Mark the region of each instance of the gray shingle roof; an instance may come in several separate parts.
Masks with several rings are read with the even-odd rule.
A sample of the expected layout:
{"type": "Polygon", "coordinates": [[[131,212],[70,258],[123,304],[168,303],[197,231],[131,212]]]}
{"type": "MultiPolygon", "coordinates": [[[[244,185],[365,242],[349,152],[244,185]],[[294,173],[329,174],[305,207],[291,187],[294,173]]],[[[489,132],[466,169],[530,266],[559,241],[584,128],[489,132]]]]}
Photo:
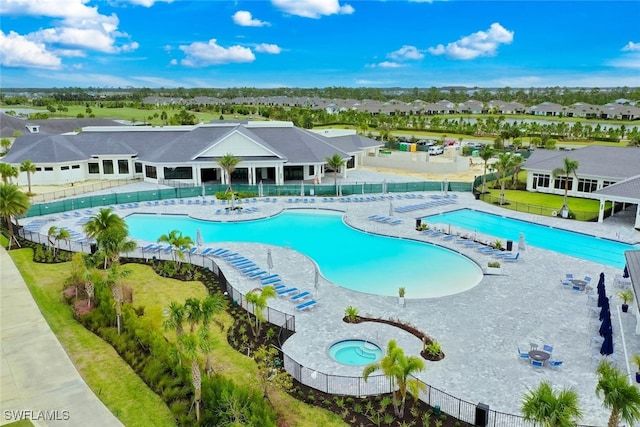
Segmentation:
{"type": "Polygon", "coordinates": [[[550,150],[536,150],[526,161],[523,169],[532,170],[551,171],[558,167],[562,167],[564,157],[580,162],[577,172],[578,176],[584,175],[609,178],[620,180],[640,174],[640,149],[633,147],[620,147],[590,146],[569,152],[550,150]]]}
{"type": "Polygon", "coordinates": [[[619,198],[623,198],[635,200],[637,204],[640,203],[640,175],[638,175],[633,177],[611,185],[596,191],[594,194],[604,195],[619,198]]]}
{"type": "MultiPolygon", "coordinates": [[[[320,163],[337,152],[346,159],[350,157],[348,153],[333,143],[346,142],[346,138],[328,138],[306,130],[287,125],[277,126],[272,125],[261,127],[254,122],[250,124],[238,123],[218,123],[214,125],[189,126],[168,129],[148,128],[139,128],[130,130],[88,129],[78,134],[62,135],[53,135],[32,134],[19,136],[4,161],[8,163],[20,163],[26,159],[39,163],[52,163],[85,160],[97,155],[113,155],[132,156],[137,155],[139,160],[155,163],[186,163],[194,160],[209,148],[213,147],[231,133],[238,132],[273,153],[273,159],[285,160],[291,163],[320,163]]],[[[368,138],[350,138],[352,144],[366,145],[368,138]]]]}

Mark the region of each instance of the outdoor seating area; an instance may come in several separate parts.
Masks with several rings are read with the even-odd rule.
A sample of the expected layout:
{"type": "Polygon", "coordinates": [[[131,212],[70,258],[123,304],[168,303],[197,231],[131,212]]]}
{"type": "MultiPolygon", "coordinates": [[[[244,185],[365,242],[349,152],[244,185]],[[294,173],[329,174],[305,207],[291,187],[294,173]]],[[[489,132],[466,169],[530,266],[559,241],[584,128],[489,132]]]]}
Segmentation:
{"type": "Polygon", "coordinates": [[[533,368],[537,369],[546,367],[550,367],[556,369],[563,365],[563,361],[552,359],[554,347],[545,343],[540,350],[538,343],[530,343],[528,351],[523,351],[519,346],[517,350],[518,350],[519,359],[522,360],[528,361],[533,368]]]}
{"type": "Polygon", "coordinates": [[[432,199],[431,201],[399,207],[395,207],[394,211],[400,213],[410,212],[423,209],[427,209],[432,207],[446,205],[454,203],[457,203],[457,197],[452,197],[456,195],[448,195],[442,196],[431,197],[432,199]]]}

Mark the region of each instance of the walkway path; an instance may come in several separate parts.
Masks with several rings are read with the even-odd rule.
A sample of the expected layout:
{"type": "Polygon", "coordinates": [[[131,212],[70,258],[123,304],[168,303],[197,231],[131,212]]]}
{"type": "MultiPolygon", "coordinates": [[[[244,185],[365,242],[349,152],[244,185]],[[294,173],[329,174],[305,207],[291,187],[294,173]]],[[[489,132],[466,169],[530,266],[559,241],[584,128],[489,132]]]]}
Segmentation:
{"type": "Polygon", "coordinates": [[[0,425],[6,425],[19,419],[30,418],[37,426],[123,426],[120,422],[103,404],[90,389],[77,371],[40,312],[23,279],[12,260],[4,248],[0,248],[0,357],[0,410],[2,415],[0,425]]]}

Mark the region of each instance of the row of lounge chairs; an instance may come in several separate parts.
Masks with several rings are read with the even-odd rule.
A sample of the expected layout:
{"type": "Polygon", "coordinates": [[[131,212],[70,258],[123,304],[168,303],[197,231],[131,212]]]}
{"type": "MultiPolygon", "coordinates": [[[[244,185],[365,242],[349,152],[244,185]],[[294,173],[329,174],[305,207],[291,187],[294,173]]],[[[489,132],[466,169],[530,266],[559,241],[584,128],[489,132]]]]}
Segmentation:
{"type": "Polygon", "coordinates": [[[393,211],[400,213],[409,212],[417,210],[430,208],[432,207],[445,205],[455,203],[457,203],[457,198],[441,198],[417,204],[410,205],[397,207],[393,211]]]}
{"type": "Polygon", "coordinates": [[[392,225],[398,225],[404,222],[400,219],[395,219],[388,217],[376,215],[372,215],[368,217],[369,220],[381,223],[384,223],[392,225]]]}
{"type": "Polygon", "coordinates": [[[495,257],[507,262],[517,262],[520,258],[520,253],[518,252],[514,253],[509,251],[505,251],[497,249],[472,239],[452,234],[447,234],[442,231],[435,229],[429,229],[422,232],[422,234],[431,237],[441,237],[445,241],[452,241],[465,247],[470,248],[475,248],[477,252],[495,257]]]}
{"type": "Polygon", "coordinates": [[[282,278],[277,274],[270,274],[266,271],[262,269],[250,259],[228,249],[221,248],[205,252],[203,251],[202,255],[210,255],[219,258],[223,260],[236,269],[247,278],[253,280],[259,280],[261,286],[273,286],[278,296],[283,297],[289,297],[292,302],[296,303],[295,308],[299,312],[313,307],[317,305],[317,301],[313,299],[307,299],[311,297],[311,292],[301,290],[296,287],[289,286],[283,283],[282,278]]]}

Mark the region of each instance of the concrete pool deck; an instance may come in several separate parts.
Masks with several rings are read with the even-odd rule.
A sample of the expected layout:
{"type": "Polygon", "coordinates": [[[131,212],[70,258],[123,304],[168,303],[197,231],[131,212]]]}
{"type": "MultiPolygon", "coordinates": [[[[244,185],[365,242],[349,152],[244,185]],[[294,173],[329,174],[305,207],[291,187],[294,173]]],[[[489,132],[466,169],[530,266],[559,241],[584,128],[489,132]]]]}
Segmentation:
{"type": "MultiPolygon", "coordinates": [[[[422,344],[417,338],[395,327],[371,323],[348,325],[341,321],[347,306],[356,306],[361,314],[386,319],[393,318],[412,324],[440,343],[447,357],[440,362],[426,362],[426,370],[417,376],[429,385],[461,399],[474,403],[483,402],[496,411],[519,414],[522,394],[547,379],[558,387],[572,387],[578,392],[584,416],[581,423],[589,425],[606,425],[609,413],[595,395],[597,363],[591,358],[600,349],[590,341],[597,333],[599,323],[589,308],[587,295],[563,289],[559,281],[568,272],[580,277],[588,275],[597,280],[601,271],[605,273],[608,296],[613,296],[617,290],[613,280],[619,269],[528,246],[517,263],[502,263],[503,275],[485,276],[479,285],[463,293],[434,299],[413,299],[407,294],[406,306],[400,307],[396,297],[384,297],[351,291],[336,285],[321,277],[318,289],[314,288],[315,265],[311,259],[286,247],[271,247],[273,255],[273,273],[278,273],[286,283],[311,292],[319,304],[307,312],[296,312],[292,301],[281,297],[268,303],[275,308],[296,315],[296,333],[284,344],[284,351],[300,364],[310,369],[334,375],[359,376],[363,368],[342,365],[330,359],[325,350],[335,341],[351,338],[367,338],[384,348],[388,340],[394,338],[407,353],[418,354],[422,344]],[[559,370],[547,368],[537,370],[518,358],[517,348],[528,349],[530,343],[554,345],[553,358],[565,362],[559,370]]],[[[404,221],[396,227],[367,220],[371,214],[389,215],[389,202],[323,202],[320,196],[314,204],[288,203],[284,197],[276,203],[248,203],[259,208],[257,212],[246,214],[215,215],[219,202],[214,206],[192,204],[148,206],[143,202],[136,208],[115,211],[124,215],[132,213],[187,213],[196,218],[225,221],[270,216],[291,208],[323,208],[343,211],[348,224],[363,231],[435,243],[467,255],[483,267],[492,258],[455,243],[425,236],[415,231],[415,218],[466,207],[525,220],[633,243],[640,241],[640,233],[632,229],[626,211],[600,224],[569,221],[507,211],[475,200],[470,193],[458,193],[458,203],[394,215],[404,221]]],[[[615,295],[612,299],[612,318],[615,344],[614,362],[630,376],[628,361],[633,353],[640,353],[640,337],[635,334],[636,313],[621,313],[619,300],[615,295]]],[[[228,242],[205,242],[205,246],[223,246],[239,252],[266,268],[266,245],[228,242]]],[[[248,280],[225,262],[216,260],[230,282],[243,293],[256,287],[257,282],[248,280]]],[[[78,218],[57,220],[56,225],[79,229],[78,218]]],[[[414,199],[394,200],[395,207],[418,203],[414,199]]],[[[418,259],[425,269],[429,269],[429,260],[418,259]]]]}

